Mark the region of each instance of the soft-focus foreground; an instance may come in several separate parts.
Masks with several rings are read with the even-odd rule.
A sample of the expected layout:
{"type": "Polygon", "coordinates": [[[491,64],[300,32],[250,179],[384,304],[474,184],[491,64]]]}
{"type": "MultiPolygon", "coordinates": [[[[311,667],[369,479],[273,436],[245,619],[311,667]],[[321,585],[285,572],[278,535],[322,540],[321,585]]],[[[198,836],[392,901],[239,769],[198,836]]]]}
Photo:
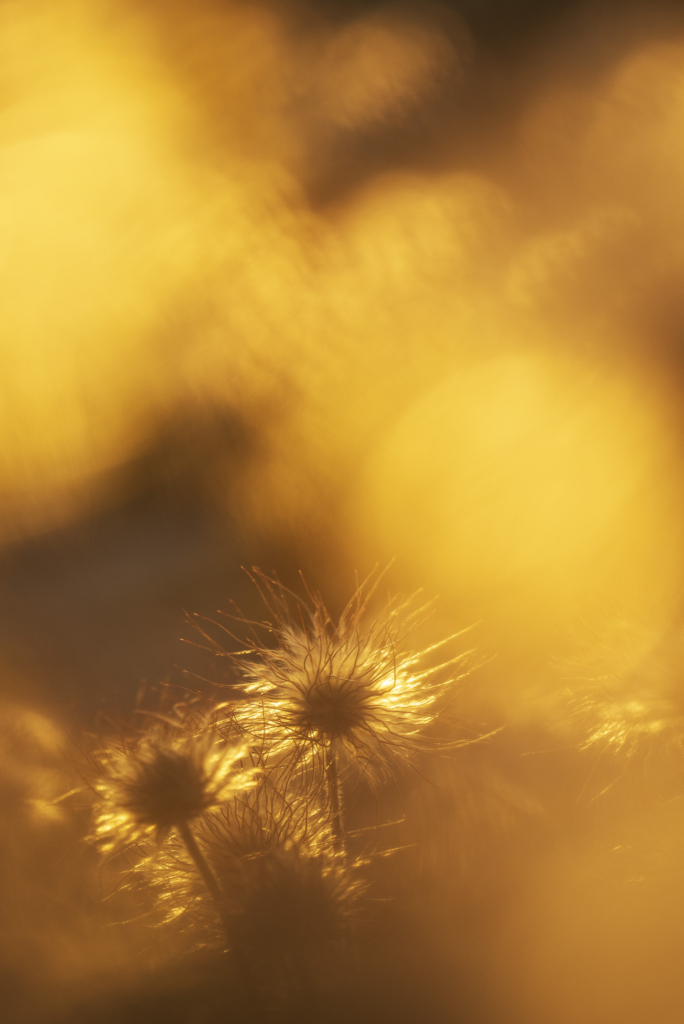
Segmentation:
{"type": "Polygon", "coordinates": [[[0,638],[2,737],[0,768],[0,1001],[9,1024],[341,1020],[481,1024],[672,1024],[682,1018],[684,941],[684,372],[684,14],[678,3],[551,3],[511,0],[384,4],[361,0],[4,0],[0,5],[0,638]],[[370,573],[360,604],[344,607],[370,573]]]}

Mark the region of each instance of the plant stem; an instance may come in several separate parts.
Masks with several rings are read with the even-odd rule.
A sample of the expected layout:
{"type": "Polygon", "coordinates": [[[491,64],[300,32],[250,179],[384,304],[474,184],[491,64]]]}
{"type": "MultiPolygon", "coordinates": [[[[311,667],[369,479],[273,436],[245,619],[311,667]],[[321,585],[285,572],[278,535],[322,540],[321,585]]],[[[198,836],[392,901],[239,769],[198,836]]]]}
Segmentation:
{"type": "Polygon", "coordinates": [[[326,751],[326,776],[334,842],[337,849],[344,851],[345,846],[344,839],[344,830],[342,808],[341,790],[338,771],[332,741],[326,751]]]}
{"type": "Polygon", "coordinates": [[[229,929],[229,921],[226,913],[224,899],[217,880],[201,850],[187,822],[183,821],[177,825],[180,836],[186,848],[216,905],[216,908],[226,933],[226,937],[230,940],[229,929]]]}

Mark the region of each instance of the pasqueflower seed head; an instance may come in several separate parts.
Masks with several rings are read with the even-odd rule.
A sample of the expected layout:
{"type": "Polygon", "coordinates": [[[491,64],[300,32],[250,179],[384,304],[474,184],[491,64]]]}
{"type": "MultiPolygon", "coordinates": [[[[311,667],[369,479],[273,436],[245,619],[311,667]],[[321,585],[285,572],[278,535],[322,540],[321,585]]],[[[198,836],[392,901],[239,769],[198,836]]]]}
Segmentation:
{"type": "MultiPolygon", "coordinates": [[[[231,948],[260,957],[291,955],[295,947],[332,943],[343,938],[355,916],[365,885],[359,876],[360,863],[341,857],[333,848],[327,816],[310,797],[283,794],[263,780],[255,789],[237,795],[227,806],[203,819],[195,831],[198,843],[223,892],[231,948]]],[[[211,904],[181,844],[171,840],[161,857],[154,858],[151,876],[167,921],[178,918],[203,942],[209,941],[213,930],[220,941],[211,904]]]]}
{"type": "Polygon", "coordinates": [[[197,735],[170,737],[165,729],[154,729],[141,737],[108,746],[97,757],[99,775],[94,785],[99,800],[93,837],[104,850],[129,845],[151,837],[161,841],[173,827],[195,819],[212,809],[225,804],[236,793],[254,783],[253,769],[242,770],[239,763],[245,752],[244,745],[228,745],[211,732],[197,735]]]}
{"type": "Polygon", "coordinates": [[[318,594],[307,605],[273,581],[260,575],[259,580],[266,587],[265,600],[274,619],[264,625],[270,635],[267,643],[256,634],[250,649],[233,655],[220,648],[218,652],[231,658],[238,671],[243,691],[248,698],[235,706],[234,721],[246,735],[259,736],[263,745],[274,753],[294,751],[294,761],[316,760],[332,748],[351,754],[358,765],[373,775],[384,774],[395,757],[407,759],[420,745],[416,735],[437,717],[436,705],[454,681],[439,671],[468,657],[465,653],[439,666],[420,670],[422,658],[443,643],[418,653],[406,650],[406,638],[422,611],[408,612],[406,603],[392,600],[375,620],[367,621],[367,604],[371,592],[359,587],[336,623],[332,620],[318,594]]]}
{"type": "Polygon", "coordinates": [[[322,854],[312,855],[302,848],[294,847],[288,850],[273,849],[267,853],[242,861],[239,887],[234,890],[228,908],[234,943],[245,951],[265,957],[291,954],[294,949],[319,949],[344,938],[358,909],[358,900],[365,887],[355,874],[352,866],[340,858],[322,854]]]}

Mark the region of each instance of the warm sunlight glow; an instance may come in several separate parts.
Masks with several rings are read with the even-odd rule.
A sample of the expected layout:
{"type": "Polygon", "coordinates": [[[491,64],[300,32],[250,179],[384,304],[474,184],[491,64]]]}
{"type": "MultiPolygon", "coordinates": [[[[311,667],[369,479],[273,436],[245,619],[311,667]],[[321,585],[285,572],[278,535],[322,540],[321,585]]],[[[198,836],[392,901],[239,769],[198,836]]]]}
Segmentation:
{"type": "Polygon", "coordinates": [[[537,627],[567,627],[579,604],[614,602],[627,591],[648,594],[640,611],[670,618],[678,598],[682,554],[678,525],[682,510],[682,493],[671,483],[678,467],[677,454],[655,398],[639,380],[586,369],[579,360],[529,349],[468,364],[417,401],[370,463],[366,513],[372,516],[388,554],[398,552],[414,566],[416,576],[430,567],[430,577],[442,592],[468,593],[479,617],[507,616],[519,631],[521,618],[537,627]]]}
{"type": "Polygon", "coordinates": [[[684,1003],[684,630],[684,13],[674,1],[515,0],[2,0],[0,11],[0,970],[22,1023],[96,1019],[137,1021],[174,1020],[324,1020],[564,1024],[678,1024],[684,1003]]]}

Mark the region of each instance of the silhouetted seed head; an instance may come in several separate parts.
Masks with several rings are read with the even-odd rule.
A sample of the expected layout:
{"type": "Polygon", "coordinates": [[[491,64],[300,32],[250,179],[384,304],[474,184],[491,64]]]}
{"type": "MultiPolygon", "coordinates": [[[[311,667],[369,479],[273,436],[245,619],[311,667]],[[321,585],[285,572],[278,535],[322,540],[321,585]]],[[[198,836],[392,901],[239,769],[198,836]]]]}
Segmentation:
{"type": "Polygon", "coordinates": [[[197,818],[206,812],[225,803],[236,793],[254,783],[254,770],[242,771],[237,764],[245,753],[244,746],[227,745],[213,734],[172,738],[163,730],[155,730],[141,738],[105,748],[98,756],[100,774],[95,784],[99,804],[93,838],[105,849],[132,843],[153,835],[161,841],[173,827],[197,818]]]}
{"type": "MultiPolygon", "coordinates": [[[[256,786],[239,793],[219,810],[206,816],[196,828],[197,840],[224,889],[230,889],[237,884],[244,860],[269,854],[274,851],[306,850],[310,855],[316,855],[332,847],[328,817],[310,795],[286,797],[266,778],[260,779],[256,786]]],[[[169,919],[192,909],[199,910],[195,905],[198,897],[204,897],[204,889],[199,885],[181,844],[170,841],[164,856],[154,859],[153,880],[159,887],[159,901],[167,907],[169,919]]]]}
{"type": "MultiPolygon", "coordinates": [[[[436,718],[436,703],[454,680],[436,678],[445,665],[420,671],[419,664],[428,652],[406,652],[406,638],[422,611],[408,613],[406,603],[391,601],[376,619],[366,622],[368,596],[360,587],[335,624],[319,596],[313,595],[311,607],[296,601],[280,586],[261,576],[259,582],[268,584],[267,604],[275,619],[266,627],[275,643],[271,646],[256,638],[251,649],[231,656],[239,671],[245,693],[253,698],[235,705],[235,721],[247,733],[259,737],[274,753],[294,748],[296,760],[316,759],[334,744],[337,750],[346,749],[361,768],[382,775],[396,757],[407,759],[419,746],[415,736],[436,718]]],[[[446,662],[449,666],[465,659],[466,654],[446,662]]]]}
{"type": "Polygon", "coordinates": [[[234,943],[242,949],[261,954],[281,955],[291,952],[295,948],[315,948],[337,942],[347,935],[362,886],[353,876],[349,867],[338,858],[321,854],[312,856],[301,848],[293,847],[289,849],[273,849],[266,853],[243,859],[239,873],[239,884],[232,891],[228,904],[234,943]]]}
{"type": "MultiPolygon", "coordinates": [[[[327,816],[310,797],[287,798],[264,782],[253,790],[239,794],[221,811],[207,816],[196,828],[197,840],[224,894],[232,948],[244,953],[253,952],[265,958],[289,955],[294,949],[338,942],[347,933],[365,886],[358,876],[359,863],[351,863],[334,852],[327,816]]],[[[158,892],[159,903],[169,920],[181,916],[201,941],[212,935],[220,941],[212,906],[181,845],[171,841],[164,854],[152,863],[152,878],[158,892]]]]}

